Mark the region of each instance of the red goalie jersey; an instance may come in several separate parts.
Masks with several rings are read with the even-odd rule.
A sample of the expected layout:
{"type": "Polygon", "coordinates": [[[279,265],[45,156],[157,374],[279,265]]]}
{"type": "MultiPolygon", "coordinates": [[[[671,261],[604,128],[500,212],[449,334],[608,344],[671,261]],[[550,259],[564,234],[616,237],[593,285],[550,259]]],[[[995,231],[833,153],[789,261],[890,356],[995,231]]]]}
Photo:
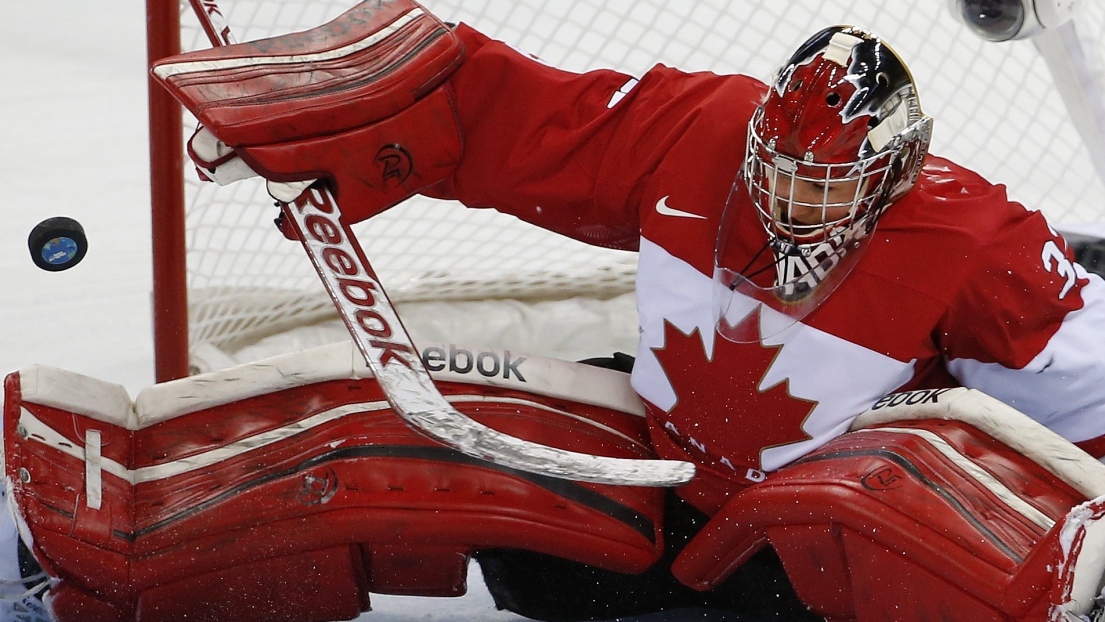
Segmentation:
{"type": "Polygon", "coordinates": [[[574,74],[550,68],[462,25],[459,29],[468,58],[446,83],[457,112],[464,154],[456,173],[434,188],[433,195],[458,199],[472,207],[490,207],[592,244],[639,251],[637,286],[641,337],[632,383],[647,404],[654,441],[662,456],[694,460],[705,474],[690,497],[702,510],[713,512],[729,493],[802,456],[847,431],[853,418],[888,393],[907,389],[962,386],[980,389],[1014,406],[1098,456],[1105,451],[1105,282],[1073,263],[1065,243],[1042,216],[1008,200],[1004,189],[949,161],[929,155],[914,189],[887,209],[848,278],[814,311],[796,324],[777,309],[749,298],[732,305],[722,321],[750,339],[731,342],[718,336],[713,271],[718,230],[726,200],[738,201],[738,233],[754,274],[767,238],[741,180],[749,122],[767,87],[750,77],[688,74],[659,65],[637,80],[611,70],[574,74]]]}

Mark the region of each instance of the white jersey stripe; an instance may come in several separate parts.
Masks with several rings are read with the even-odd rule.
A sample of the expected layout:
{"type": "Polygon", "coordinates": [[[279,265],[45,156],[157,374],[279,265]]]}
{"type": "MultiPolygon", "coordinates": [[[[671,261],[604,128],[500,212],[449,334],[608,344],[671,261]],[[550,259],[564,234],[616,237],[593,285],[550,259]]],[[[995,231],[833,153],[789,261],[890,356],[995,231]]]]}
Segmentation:
{"type": "MultiPolygon", "coordinates": [[[[762,383],[754,389],[762,391],[785,382],[792,397],[816,404],[800,428],[810,438],[764,449],[760,454],[760,469],[767,471],[776,470],[814,450],[847,431],[853,419],[881,397],[903,385],[914,374],[914,361],[898,361],[886,355],[793,320],[753,299],[738,295],[729,309],[732,324],[748,313],[759,313],[764,332],[772,336],[748,348],[776,348],[773,360],[763,370],[762,383]]],[[[657,356],[657,351],[665,349],[665,323],[670,324],[685,335],[697,330],[706,357],[712,365],[717,363],[713,279],[647,238],[642,238],[640,244],[637,290],[641,336],[637,359],[632,375],[632,385],[644,399],[661,410],[670,411],[677,406],[678,395],[657,356]]],[[[731,458],[710,445],[719,460],[731,458]]],[[[734,421],[733,435],[739,435],[740,421],[734,421]]],[[[709,387],[713,391],[724,392],[728,387],[709,387]]]]}
{"type": "MultiPolygon", "coordinates": [[[[390,406],[386,400],[341,405],[277,429],[271,430],[192,456],[152,466],[129,469],[115,460],[97,455],[97,467],[134,485],[169,478],[212,465],[252,450],[268,446],[309,430],[354,414],[390,410],[390,406]]],[[[515,404],[570,418],[578,422],[593,426],[607,434],[616,436],[646,453],[650,448],[631,437],[598,422],[530,400],[473,394],[446,396],[449,403],[470,403],[475,402],[515,404]]],[[[23,407],[21,413],[19,424],[29,440],[39,442],[80,460],[87,461],[87,447],[78,446],[23,407]]]]}
{"type": "Polygon", "coordinates": [[[1066,315],[1058,330],[1041,352],[1022,369],[1010,369],[995,363],[985,363],[970,359],[949,360],[948,369],[962,384],[995,396],[1073,442],[1087,440],[1105,434],[1105,418],[1099,416],[1105,406],[1105,384],[1098,381],[1104,372],[1105,360],[1100,353],[1105,344],[1098,343],[1101,326],[1105,326],[1105,282],[1095,274],[1089,274],[1079,264],[1074,264],[1078,278],[1091,281],[1080,290],[1085,306],[1066,315]],[[1066,388],[1061,398],[1056,398],[1054,392],[1058,385],[1066,388]]]}

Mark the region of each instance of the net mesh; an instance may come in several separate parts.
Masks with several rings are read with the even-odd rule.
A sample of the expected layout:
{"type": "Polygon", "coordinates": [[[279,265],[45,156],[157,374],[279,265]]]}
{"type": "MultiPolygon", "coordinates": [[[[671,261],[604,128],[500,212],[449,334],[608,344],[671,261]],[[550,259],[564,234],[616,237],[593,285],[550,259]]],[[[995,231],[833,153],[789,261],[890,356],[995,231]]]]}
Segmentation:
{"type": "MultiPolygon", "coordinates": [[[[658,62],[688,70],[747,73],[765,80],[802,40],[828,24],[848,23],[868,28],[886,39],[911,66],[925,111],[936,119],[932,152],[961,161],[990,179],[1007,184],[1013,198],[1063,224],[1104,221],[1099,203],[1103,188],[1088,153],[1066,111],[1046,65],[1031,42],[986,43],[969,32],[950,15],[944,1],[892,2],[869,0],[806,0],[800,4],[770,0],[701,0],[689,4],[652,1],[472,0],[432,0],[422,3],[446,22],[464,21],[570,72],[607,66],[637,76],[658,62]]],[[[611,297],[632,289],[636,260],[633,254],[592,247],[535,228],[490,210],[469,210],[451,203],[415,198],[356,227],[357,234],[393,301],[517,298],[611,297]]],[[[271,223],[277,212],[260,183],[243,182],[226,187],[195,183],[188,170],[186,227],[191,341],[233,350],[271,333],[333,317],[330,303],[298,246],[283,239],[271,223]]],[[[354,0],[222,0],[219,5],[237,40],[250,40],[317,26],[355,5],[354,0]]],[[[1080,34],[1100,40],[1105,14],[1099,3],[1086,3],[1077,21],[1080,34]]],[[[209,46],[187,2],[182,2],[182,42],[185,50],[209,46]]],[[[190,136],[195,121],[186,118],[184,132],[190,136]]]]}

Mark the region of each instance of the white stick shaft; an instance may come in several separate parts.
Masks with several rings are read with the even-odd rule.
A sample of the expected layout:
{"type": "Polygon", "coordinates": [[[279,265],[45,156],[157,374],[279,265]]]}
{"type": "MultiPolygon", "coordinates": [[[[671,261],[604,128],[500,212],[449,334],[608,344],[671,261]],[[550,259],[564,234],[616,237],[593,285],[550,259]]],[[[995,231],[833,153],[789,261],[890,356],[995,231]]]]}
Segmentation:
{"type": "MultiPolygon", "coordinates": [[[[438,391],[351,230],[341,222],[339,208],[330,191],[321,185],[307,189],[293,203],[282,203],[286,219],[294,225],[306,251],[358,347],[392,407],[410,426],[465,454],[519,470],[580,481],[623,485],[676,486],[691,481],[696,468],[689,462],[611,458],[561,450],[507,435],[477,423],[453,408],[438,391]]],[[[231,31],[215,0],[189,0],[213,47],[233,44],[231,31]]]]}
{"type": "Polygon", "coordinates": [[[463,453],[499,465],[554,477],[605,484],[653,486],[675,486],[688,482],[694,476],[694,466],[688,462],[604,457],[558,449],[505,434],[476,422],[453,408],[438,391],[352,232],[341,220],[337,203],[328,189],[318,184],[306,190],[291,204],[283,204],[285,216],[293,226],[349,331],[393,408],[410,425],[434,439],[463,453]]]}
{"type": "Polygon", "coordinates": [[[235,43],[229,25],[217,4],[216,0],[189,0],[194,12],[213,47],[219,47],[235,43]]]}

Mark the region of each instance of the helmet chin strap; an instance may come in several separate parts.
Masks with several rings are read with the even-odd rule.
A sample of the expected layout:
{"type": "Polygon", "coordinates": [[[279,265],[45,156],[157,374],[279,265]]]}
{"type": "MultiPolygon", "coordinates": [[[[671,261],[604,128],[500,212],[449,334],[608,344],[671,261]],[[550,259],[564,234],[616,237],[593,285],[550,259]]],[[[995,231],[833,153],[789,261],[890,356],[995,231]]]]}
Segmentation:
{"type": "Polygon", "coordinates": [[[839,261],[845,250],[838,249],[828,240],[815,246],[807,252],[792,245],[787,244],[789,251],[776,251],[776,285],[779,298],[785,302],[792,302],[803,298],[825,279],[829,272],[839,261]]]}
{"type": "MultiPolygon", "coordinates": [[[[789,302],[802,299],[819,283],[824,279],[830,269],[835,266],[846,251],[843,247],[845,242],[841,243],[840,247],[835,246],[828,240],[811,249],[804,248],[777,236],[768,240],[739,273],[751,280],[764,271],[774,268],[776,273],[775,279],[776,291],[784,302],[789,302]],[[757,259],[768,249],[772,251],[775,261],[755,271],[748,272],[757,259]],[[819,251],[824,249],[828,254],[819,251]]],[[[729,289],[734,289],[738,283],[734,282],[729,289]]]]}
{"type": "Polygon", "coordinates": [[[868,219],[865,217],[851,225],[815,244],[798,244],[782,238],[776,237],[769,242],[775,257],[776,276],[775,280],[777,296],[784,302],[793,302],[803,299],[825,280],[831,271],[840,264],[843,257],[869,233],[868,219]]]}
{"type": "Polygon", "coordinates": [[[777,258],[792,256],[797,256],[802,254],[802,248],[800,245],[788,240],[778,237],[776,237],[769,241],[770,246],[777,258]]]}

